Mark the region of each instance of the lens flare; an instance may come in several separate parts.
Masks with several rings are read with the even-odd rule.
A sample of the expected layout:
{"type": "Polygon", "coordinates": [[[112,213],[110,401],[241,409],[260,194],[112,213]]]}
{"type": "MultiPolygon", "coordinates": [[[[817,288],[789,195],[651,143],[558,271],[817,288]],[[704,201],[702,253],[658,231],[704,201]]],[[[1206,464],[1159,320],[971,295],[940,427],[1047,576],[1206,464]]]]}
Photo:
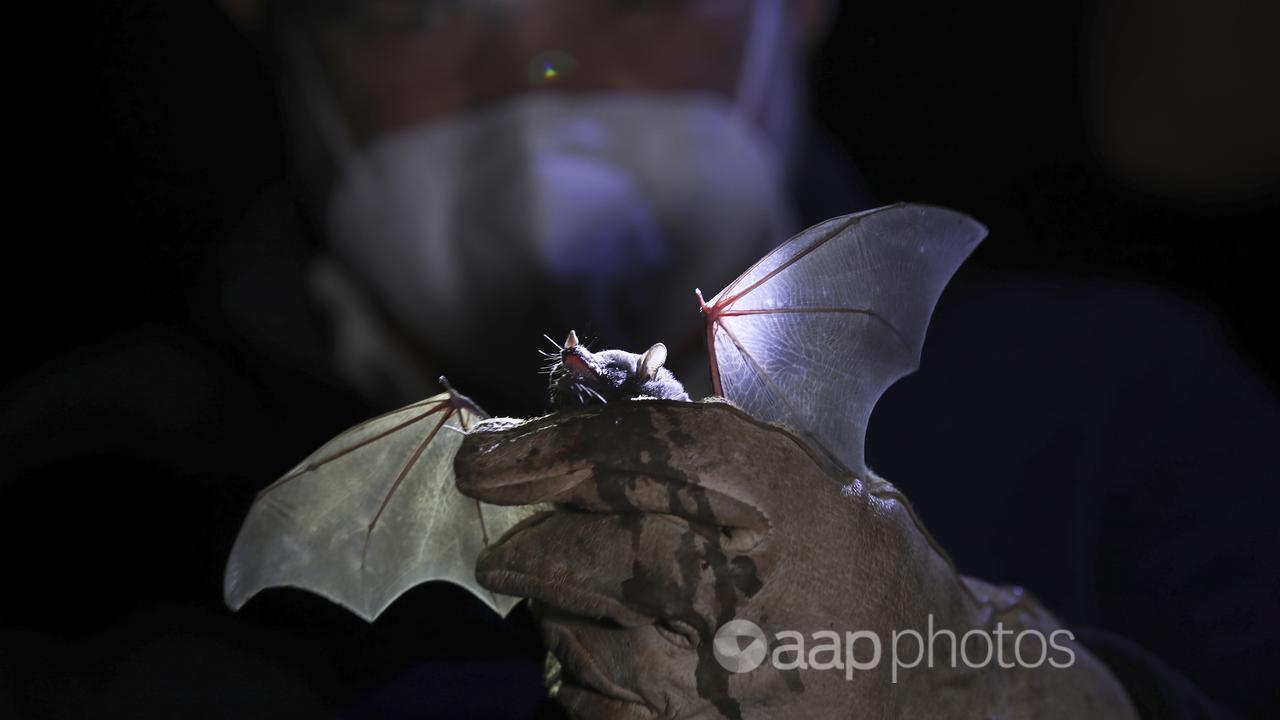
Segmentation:
{"type": "Polygon", "coordinates": [[[562,80],[575,70],[577,66],[576,60],[567,53],[559,50],[549,50],[538,53],[529,63],[528,76],[531,84],[537,86],[544,86],[562,80]]]}

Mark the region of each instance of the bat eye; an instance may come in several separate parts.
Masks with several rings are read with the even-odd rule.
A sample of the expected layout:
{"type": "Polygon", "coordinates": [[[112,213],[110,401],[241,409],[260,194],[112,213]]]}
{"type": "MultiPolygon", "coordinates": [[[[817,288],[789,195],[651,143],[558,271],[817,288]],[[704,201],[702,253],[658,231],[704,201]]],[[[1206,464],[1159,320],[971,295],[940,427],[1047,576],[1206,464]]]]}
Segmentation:
{"type": "Polygon", "coordinates": [[[665,363],[667,358],[667,349],[663,343],[656,343],[646,351],[637,364],[637,372],[642,381],[652,380],[665,363]]]}
{"type": "Polygon", "coordinates": [[[563,350],[571,350],[580,344],[575,331],[571,330],[563,345],[563,350]]]}

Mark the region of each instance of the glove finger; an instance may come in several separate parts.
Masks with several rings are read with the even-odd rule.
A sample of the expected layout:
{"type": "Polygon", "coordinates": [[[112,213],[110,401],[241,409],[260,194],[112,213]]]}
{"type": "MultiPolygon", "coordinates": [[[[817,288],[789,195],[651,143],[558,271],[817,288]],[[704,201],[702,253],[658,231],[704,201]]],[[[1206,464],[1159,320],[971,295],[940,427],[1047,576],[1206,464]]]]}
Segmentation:
{"type": "Polygon", "coordinates": [[[708,647],[674,646],[656,626],[624,627],[565,614],[544,606],[535,606],[534,610],[545,645],[557,660],[548,677],[549,693],[569,711],[570,716],[587,718],[676,717],[671,708],[673,697],[678,701],[697,696],[697,679],[699,667],[720,670],[708,647]]]}
{"type": "Polygon", "coordinates": [[[499,505],[557,502],[595,513],[635,511],[667,513],[702,523],[766,531],[773,512],[796,502],[796,485],[817,480],[830,490],[837,487],[832,478],[820,470],[797,439],[775,427],[762,424],[729,405],[648,401],[613,404],[553,415],[497,432],[473,432],[465,439],[454,462],[458,486],[464,494],[499,505]],[[626,498],[620,497],[613,486],[600,484],[605,477],[624,477],[628,481],[626,498]]]}
{"type": "Polygon", "coordinates": [[[766,542],[745,553],[724,548],[719,530],[665,515],[580,513],[560,510],[524,522],[480,555],[475,574],[481,585],[503,594],[526,597],[577,616],[611,620],[629,628],[661,620],[690,638],[707,637],[762,587],[768,573],[761,568],[774,566],[766,542]]]}

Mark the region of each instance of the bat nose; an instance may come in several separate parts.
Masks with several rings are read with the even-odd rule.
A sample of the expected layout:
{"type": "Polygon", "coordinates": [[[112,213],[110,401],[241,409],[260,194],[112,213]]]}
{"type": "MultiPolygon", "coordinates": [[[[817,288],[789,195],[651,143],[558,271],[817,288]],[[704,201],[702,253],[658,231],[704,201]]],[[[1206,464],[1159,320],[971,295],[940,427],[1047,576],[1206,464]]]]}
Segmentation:
{"type": "Polygon", "coordinates": [[[579,349],[575,348],[568,348],[562,351],[562,364],[580,378],[589,374],[593,374],[590,365],[579,349]]]}

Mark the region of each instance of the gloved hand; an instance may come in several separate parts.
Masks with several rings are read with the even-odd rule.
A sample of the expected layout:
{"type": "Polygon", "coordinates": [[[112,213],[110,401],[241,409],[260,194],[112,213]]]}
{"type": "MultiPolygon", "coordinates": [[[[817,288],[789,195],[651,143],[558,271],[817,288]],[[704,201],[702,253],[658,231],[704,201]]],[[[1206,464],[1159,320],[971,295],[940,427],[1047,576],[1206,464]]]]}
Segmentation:
{"type": "Polygon", "coordinates": [[[455,460],[460,490],[494,504],[553,503],[553,509],[527,519],[481,555],[477,569],[479,583],[497,592],[529,597],[554,661],[548,679],[552,690],[574,718],[1132,718],[1136,716],[1124,691],[1101,664],[1071,639],[1048,613],[1017,589],[1000,589],[958,575],[921,526],[901,494],[881,479],[833,475],[794,436],[722,403],[632,401],[559,413],[517,425],[472,432],[455,460]],[[717,630],[732,620],[747,620],[761,628],[769,651],[761,658],[759,641],[741,651],[732,625],[717,637],[717,630]]]}

